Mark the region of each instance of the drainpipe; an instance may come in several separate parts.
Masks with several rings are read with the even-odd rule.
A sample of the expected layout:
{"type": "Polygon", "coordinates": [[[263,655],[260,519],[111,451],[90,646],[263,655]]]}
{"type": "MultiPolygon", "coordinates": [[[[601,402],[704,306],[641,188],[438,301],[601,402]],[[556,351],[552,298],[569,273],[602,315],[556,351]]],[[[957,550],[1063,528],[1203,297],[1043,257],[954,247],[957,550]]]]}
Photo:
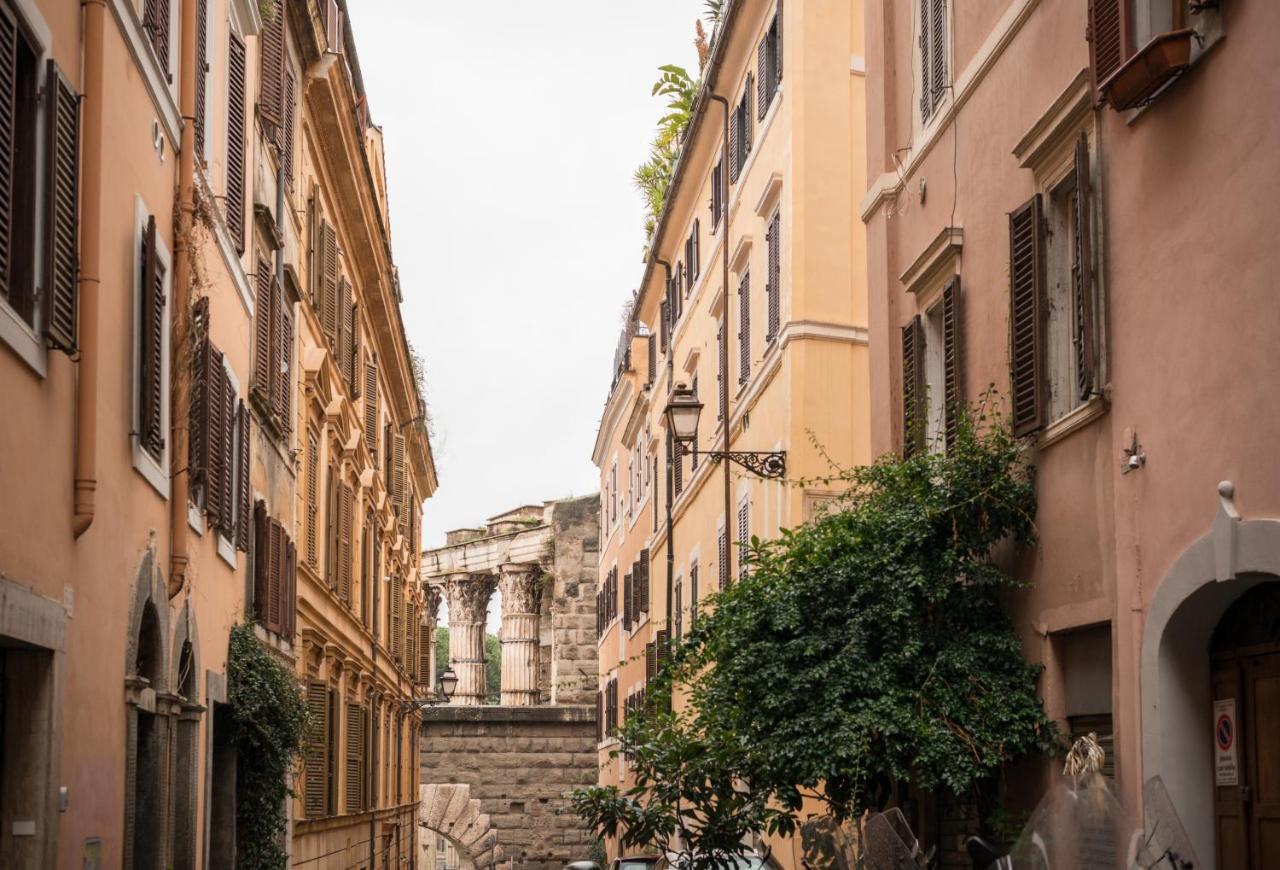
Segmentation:
{"type": "MultiPolygon", "coordinates": [[[[370,619],[370,649],[373,690],[377,689],[377,643],[380,572],[378,521],[376,517],[370,529],[372,537],[372,599],[370,619]]],[[[366,777],[370,819],[369,856],[371,869],[375,863],[376,824],[377,810],[376,777],[377,765],[382,760],[375,758],[376,744],[373,739],[377,711],[371,702],[370,711],[369,745],[366,757],[370,759],[366,777]]]]}
{"type": "Polygon", "coordinates": [[[188,442],[190,371],[187,364],[189,347],[192,270],[191,236],[195,210],[194,190],[195,156],[194,130],[195,120],[196,63],[197,19],[196,0],[181,0],[180,111],[182,118],[178,173],[178,212],[174,238],[175,264],[175,289],[171,319],[172,376],[171,429],[170,556],[169,597],[173,598],[181,591],[185,583],[189,558],[187,517],[189,493],[188,442]]]}
{"type": "MultiPolygon", "coordinates": [[[[668,426],[666,436],[666,458],[665,515],[667,531],[666,564],[666,614],[665,627],[668,633],[668,642],[672,643],[676,639],[672,636],[673,618],[674,532],[672,515],[674,470],[672,459],[673,438],[668,426]]],[[[668,391],[672,389],[674,372],[674,323],[669,305],[668,312],[668,341],[666,367],[668,391]]],[[[671,279],[672,268],[667,261],[654,257],[653,261],[664,268],[668,286],[671,279]]]]}
{"type": "MultiPolygon", "coordinates": [[[[719,386],[721,404],[724,410],[722,424],[722,450],[726,455],[730,449],[729,358],[729,263],[730,221],[729,198],[729,103],[724,97],[711,93],[709,98],[721,104],[724,115],[722,134],[722,206],[723,210],[722,277],[724,311],[719,352],[719,363],[721,374],[719,386]]],[[[723,472],[725,539],[726,581],[733,576],[733,525],[730,463],[727,457],[722,460],[723,472]]]]}
{"type": "Polygon", "coordinates": [[[104,0],[84,0],[84,49],[81,76],[83,141],[82,145],[79,270],[78,285],[80,322],[76,408],[73,533],[78,538],[89,528],[95,516],[97,417],[99,296],[100,276],[100,208],[102,188],[104,68],[104,19],[107,13],[104,0]]]}

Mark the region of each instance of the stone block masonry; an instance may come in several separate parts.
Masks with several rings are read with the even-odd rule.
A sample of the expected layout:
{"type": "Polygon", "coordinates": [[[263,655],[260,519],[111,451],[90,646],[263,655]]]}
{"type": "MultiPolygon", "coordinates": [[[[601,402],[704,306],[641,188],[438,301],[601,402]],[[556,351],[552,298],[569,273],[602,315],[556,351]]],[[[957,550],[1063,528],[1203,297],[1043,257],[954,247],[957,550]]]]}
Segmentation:
{"type": "MultiPolygon", "coordinates": [[[[482,820],[492,835],[501,863],[532,870],[558,870],[570,861],[587,858],[595,836],[573,811],[566,795],[571,789],[596,782],[596,716],[594,707],[573,705],[517,706],[447,706],[425,709],[420,742],[421,782],[430,786],[465,786],[470,799],[479,802],[476,818],[482,820]]],[[[470,861],[479,856],[461,856],[470,861]]]]}

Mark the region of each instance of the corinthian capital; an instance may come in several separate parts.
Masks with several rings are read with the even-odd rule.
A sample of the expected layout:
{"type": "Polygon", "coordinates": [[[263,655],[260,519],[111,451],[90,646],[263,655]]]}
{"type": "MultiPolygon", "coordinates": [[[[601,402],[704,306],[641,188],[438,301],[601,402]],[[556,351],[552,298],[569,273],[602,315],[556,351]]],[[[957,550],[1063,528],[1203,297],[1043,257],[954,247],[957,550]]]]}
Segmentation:
{"type": "Polygon", "coordinates": [[[499,587],[502,593],[502,610],[504,614],[537,614],[540,610],[542,585],[540,581],[540,567],[533,563],[507,563],[500,566],[499,587]]]}
{"type": "Polygon", "coordinates": [[[442,597],[442,587],[435,585],[423,584],[423,610],[424,622],[434,626],[438,620],[438,612],[442,597]]]}
{"type": "Polygon", "coordinates": [[[447,578],[445,587],[451,624],[476,623],[484,623],[489,601],[497,583],[497,578],[490,574],[452,574],[447,578]]]}

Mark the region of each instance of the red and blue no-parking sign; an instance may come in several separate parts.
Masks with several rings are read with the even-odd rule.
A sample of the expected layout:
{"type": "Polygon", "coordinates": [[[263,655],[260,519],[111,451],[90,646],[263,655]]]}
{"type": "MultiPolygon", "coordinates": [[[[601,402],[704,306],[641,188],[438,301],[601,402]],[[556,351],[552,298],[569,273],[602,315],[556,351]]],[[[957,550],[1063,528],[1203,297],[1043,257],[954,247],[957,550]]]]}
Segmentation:
{"type": "Polygon", "coordinates": [[[1229,786],[1238,785],[1238,774],[1236,745],[1237,741],[1237,719],[1236,698],[1214,700],[1214,720],[1215,786],[1229,786]]]}

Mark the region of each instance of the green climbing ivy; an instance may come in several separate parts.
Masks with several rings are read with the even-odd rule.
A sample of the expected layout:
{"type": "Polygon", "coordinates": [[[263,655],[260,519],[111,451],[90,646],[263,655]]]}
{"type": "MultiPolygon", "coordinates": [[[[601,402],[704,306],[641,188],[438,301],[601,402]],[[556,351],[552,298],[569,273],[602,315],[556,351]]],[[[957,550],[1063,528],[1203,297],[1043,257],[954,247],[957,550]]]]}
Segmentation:
{"type": "Polygon", "coordinates": [[[241,763],[237,767],[237,866],[254,870],[280,870],[286,866],[285,835],[287,828],[286,799],[291,796],[288,775],[298,759],[308,727],[308,713],[299,682],[292,671],[263,647],[256,637],[252,624],[244,621],[231,629],[228,667],[229,701],[235,726],[234,741],[241,763]]]}
{"type": "Polygon", "coordinates": [[[795,832],[804,797],[816,799],[837,819],[851,819],[880,804],[892,782],[969,796],[1018,756],[1052,749],[1055,732],[1035,692],[1039,667],[1023,660],[1019,638],[1002,604],[1002,595],[1021,584],[992,553],[1034,541],[1032,471],[1005,423],[981,408],[963,418],[954,441],[945,451],[921,451],[909,458],[885,456],[874,464],[833,474],[848,490],[834,506],[816,519],[767,542],[754,538],[744,546],[745,576],[709,600],[709,605],[649,690],[650,708],[622,725],[620,750],[630,758],[634,786],[581,788],[574,794],[575,809],[603,835],[620,836],[624,847],[677,845],[694,867],[726,866],[749,834],[795,832]],[[673,680],[683,686],[690,703],[674,716],[664,712],[673,680]]]}

